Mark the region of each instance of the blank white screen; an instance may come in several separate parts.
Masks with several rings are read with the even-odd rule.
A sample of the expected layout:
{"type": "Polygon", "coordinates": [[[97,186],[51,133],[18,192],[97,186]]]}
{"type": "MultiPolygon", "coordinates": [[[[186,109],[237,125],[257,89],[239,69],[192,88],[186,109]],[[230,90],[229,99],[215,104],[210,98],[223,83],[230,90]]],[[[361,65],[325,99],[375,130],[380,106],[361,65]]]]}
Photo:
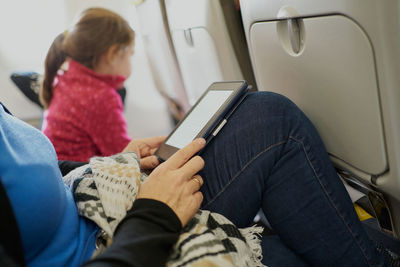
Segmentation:
{"type": "Polygon", "coordinates": [[[172,134],[166,142],[167,145],[173,146],[178,148],[182,148],[191,142],[212,117],[230,95],[234,91],[228,90],[222,90],[220,91],[209,91],[198,104],[196,107],[181,124],[177,130],[172,134]]]}

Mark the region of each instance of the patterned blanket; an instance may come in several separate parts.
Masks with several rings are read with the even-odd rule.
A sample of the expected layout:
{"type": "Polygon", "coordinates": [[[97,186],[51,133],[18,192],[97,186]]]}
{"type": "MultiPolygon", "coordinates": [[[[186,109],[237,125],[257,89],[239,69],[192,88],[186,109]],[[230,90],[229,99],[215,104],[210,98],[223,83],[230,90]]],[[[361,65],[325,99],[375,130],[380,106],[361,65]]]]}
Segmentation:
{"type": "MultiPolygon", "coordinates": [[[[115,229],[131,207],[142,182],[148,177],[141,172],[138,158],[135,153],[124,153],[108,157],[95,157],[91,159],[89,164],[76,169],[64,177],[64,181],[73,191],[75,201],[80,215],[92,220],[102,229],[108,239],[112,239],[115,229]]],[[[262,254],[259,236],[262,231],[261,227],[238,228],[222,215],[200,209],[184,228],[167,262],[168,267],[189,266],[264,266],[261,262],[262,254]]]]}

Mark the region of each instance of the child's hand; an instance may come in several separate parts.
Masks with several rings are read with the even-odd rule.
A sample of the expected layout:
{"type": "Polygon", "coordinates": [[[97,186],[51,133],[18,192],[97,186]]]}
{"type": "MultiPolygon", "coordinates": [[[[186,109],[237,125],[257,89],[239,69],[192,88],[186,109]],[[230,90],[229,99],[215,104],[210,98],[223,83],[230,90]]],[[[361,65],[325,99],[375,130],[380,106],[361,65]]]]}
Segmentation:
{"type": "Polygon", "coordinates": [[[159,164],[158,158],[154,156],[154,153],[163,141],[165,140],[166,136],[161,136],[157,137],[154,137],[138,139],[133,140],[126,146],[122,152],[135,152],[139,156],[140,160],[140,164],[142,171],[151,170],[158,166],[159,164]]]}

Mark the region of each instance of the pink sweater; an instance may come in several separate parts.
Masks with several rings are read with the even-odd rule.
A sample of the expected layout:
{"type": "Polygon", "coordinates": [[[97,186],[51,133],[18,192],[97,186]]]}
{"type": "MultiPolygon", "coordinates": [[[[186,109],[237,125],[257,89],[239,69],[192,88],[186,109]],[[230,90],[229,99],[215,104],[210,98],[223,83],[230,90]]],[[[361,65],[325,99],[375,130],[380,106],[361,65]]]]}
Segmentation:
{"type": "Polygon", "coordinates": [[[44,118],[42,130],[46,136],[50,139],[54,146],[59,160],[87,161],[93,156],[106,156],[118,153],[129,143],[130,139],[127,133],[127,129],[126,122],[123,115],[123,106],[122,101],[115,89],[120,88],[125,80],[123,76],[103,75],[99,74],[75,61],[70,60],[68,70],[59,72],[55,80],[55,86],[52,99],[48,109],[44,112],[44,118]]]}

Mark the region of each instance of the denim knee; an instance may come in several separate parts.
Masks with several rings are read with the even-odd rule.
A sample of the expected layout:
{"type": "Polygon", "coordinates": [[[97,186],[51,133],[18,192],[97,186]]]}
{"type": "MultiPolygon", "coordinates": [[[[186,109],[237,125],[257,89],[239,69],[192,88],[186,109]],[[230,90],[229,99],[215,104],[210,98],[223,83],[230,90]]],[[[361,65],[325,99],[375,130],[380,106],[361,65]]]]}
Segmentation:
{"type": "Polygon", "coordinates": [[[306,118],[305,114],[301,111],[297,105],[285,96],[274,92],[263,91],[261,92],[254,92],[249,94],[245,102],[253,109],[254,114],[267,114],[275,116],[286,117],[294,117],[301,120],[306,118]]]}

